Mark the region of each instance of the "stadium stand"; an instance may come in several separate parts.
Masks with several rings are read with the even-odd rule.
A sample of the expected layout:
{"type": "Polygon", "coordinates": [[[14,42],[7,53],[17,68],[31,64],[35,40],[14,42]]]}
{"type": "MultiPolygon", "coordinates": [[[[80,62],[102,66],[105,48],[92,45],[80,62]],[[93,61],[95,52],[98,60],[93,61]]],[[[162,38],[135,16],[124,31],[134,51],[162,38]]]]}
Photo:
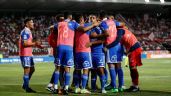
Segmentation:
{"type": "MultiPolygon", "coordinates": [[[[123,15],[123,16],[133,30],[133,32],[137,37],[141,43],[143,50],[166,50],[166,49],[163,45],[163,43],[165,43],[171,39],[171,24],[170,19],[158,18],[156,17],[158,16],[151,16],[147,14],[142,14],[144,15],[123,15]]],[[[17,16],[11,15],[13,16],[1,16],[0,19],[0,51],[4,52],[5,53],[4,55],[14,56],[18,55],[18,42],[20,31],[23,28],[24,24],[22,23],[25,17],[21,16],[17,16]]],[[[31,18],[33,18],[35,24],[35,28],[33,32],[34,39],[41,39],[44,46],[46,46],[46,48],[42,49],[34,48],[33,50],[33,54],[36,55],[47,55],[48,53],[48,48],[50,48],[47,41],[47,37],[49,33],[48,27],[52,24],[56,22],[55,17],[53,16],[42,15],[40,16],[31,16],[31,18]]]]}

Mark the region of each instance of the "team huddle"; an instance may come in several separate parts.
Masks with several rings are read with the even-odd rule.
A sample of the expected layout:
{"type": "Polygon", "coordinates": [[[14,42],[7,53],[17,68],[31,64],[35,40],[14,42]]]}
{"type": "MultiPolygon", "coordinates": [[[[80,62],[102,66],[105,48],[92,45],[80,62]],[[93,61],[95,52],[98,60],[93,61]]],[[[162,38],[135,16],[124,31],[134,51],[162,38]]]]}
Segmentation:
{"type": "MultiPolygon", "coordinates": [[[[48,40],[49,44],[53,49],[53,54],[55,59],[54,61],[55,69],[52,75],[50,82],[47,87],[48,90],[55,94],[62,94],[66,95],[69,93],[69,89],[71,74],[70,70],[74,66],[73,79],[72,86],[74,86],[74,92],[77,93],[81,93],[81,94],[94,92],[97,90],[96,85],[97,75],[100,79],[101,89],[101,93],[107,93],[107,91],[113,92],[113,93],[126,91],[131,92],[135,92],[140,90],[138,85],[139,81],[139,76],[138,72],[137,67],[142,65],[141,58],[141,54],[142,50],[140,44],[132,32],[129,31],[125,24],[114,19],[114,16],[110,15],[106,15],[104,11],[98,15],[92,14],[86,17],[78,13],[73,20],[71,14],[67,15],[66,19],[63,14],[57,15],[57,22],[53,25],[49,27],[50,33],[48,40]],[[132,81],[132,85],[127,89],[124,88],[124,76],[121,64],[124,55],[128,55],[129,61],[130,74],[132,81]],[[89,77],[89,73],[91,73],[91,91],[86,89],[89,77]],[[110,82],[108,85],[108,70],[110,75],[110,82]],[[118,75],[118,84],[116,84],[116,78],[118,75]],[[108,69],[106,67],[108,65],[108,69]]],[[[34,46],[42,48],[40,41],[32,42],[32,35],[31,31],[34,27],[33,19],[26,19],[24,23],[25,23],[25,28],[21,31],[19,43],[20,51],[19,53],[22,65],[24,69],[24,74],[23,79],[24,83],[22,88],[27,92],[37,92],[32,90],[29,85],[29,81],[35,69],[32,54],[32,47],[34,46]]]]}

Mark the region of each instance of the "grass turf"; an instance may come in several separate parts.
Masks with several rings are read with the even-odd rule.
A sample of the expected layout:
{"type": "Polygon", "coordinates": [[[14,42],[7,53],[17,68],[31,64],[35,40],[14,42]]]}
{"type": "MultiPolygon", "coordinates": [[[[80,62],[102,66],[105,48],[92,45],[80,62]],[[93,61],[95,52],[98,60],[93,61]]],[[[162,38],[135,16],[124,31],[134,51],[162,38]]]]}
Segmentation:
{"type": "MultiPolygon", "coordinates": [[[[22,84],[22,80],[23,70],[20,64],[1,64],[0,67],[0,96],[56,96],[45,90],[45,88],[49,81],[52,73],[54,69],[54,67],[52,63],[38,63],[36,65],[35,64],[36,70],[30,82],[30,86],[38,92],[36,93],[26,93],[22,90],[21,86],[22,84]]],[[[106,94],[103,95],[121,96],[171,96],[171,59],[144,59],[143,62],[144,65],[141,67],[139,67],[140,82],[140,86],[141,90],[140,92],[130,93],[126,92],[120,93],[113,93],[109,92],[106,94]]],[[[125,86],[128,87],[130,86],[131,82],[131,80],[129,74],[129,69],[125,67],[122,68],[124,68],[125,86]]],[[[93,93],[90,95],[102,95],[101,93],[93,93]]],[[[78,94],[70,93],[71,96],[75,95],[79,96],[82,94],[78,94]]],[[[97,83],[100,88],[100,85],[99,80],[97,83]]],[[[85,95],[86,94],[82,95],[85,96],[85,95]]]]}

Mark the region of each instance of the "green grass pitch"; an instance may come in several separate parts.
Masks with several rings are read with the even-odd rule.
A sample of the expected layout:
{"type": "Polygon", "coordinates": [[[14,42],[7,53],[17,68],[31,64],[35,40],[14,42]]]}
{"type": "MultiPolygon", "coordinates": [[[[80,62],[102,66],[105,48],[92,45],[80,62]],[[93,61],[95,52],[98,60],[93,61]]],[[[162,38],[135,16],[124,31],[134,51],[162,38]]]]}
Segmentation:
{"type": "MultiPolygon", "coordinates": [[[[22,80],[23,70],[20,64],[0,64],[0,96],[56,96],[45,90],[45,88],[49,81],[52,73],[54,69],[54,67],[52,63],[38,63],[35,65],[36,69],[36,70],[30,82],[30,86],[38,92],[39,93],[26,93],[22,90],[21,86],[22,84],[22,80]]],[[[108,92],[108,93],[104,95],[110,96],[108,95],[117,96],[171,96],[171,59],[143,59],[143,64],[145,64],[141,67],[139,67],[140,83],[141,92],[129,93],[125,92],[121,93],[112,93],[108,92]]],[[[125,86],[128,87],[130,86],[131,82],[131,80],[129,74],[129,69],[125,67],[122,68],[124,68],[125,86]]],[[[78,94],[70,93],[71,96],[75,95],[79,96],[82,94],[78,94]]],[[[93,93],[90,95],[101,95],[103,94],[97,93],[93,93]]],[[[97,83],[100,88],[100,85],[99,80],[97,83]]],[[[85,96],[85,93],[84,95],[81,96],[85,96]]]]}

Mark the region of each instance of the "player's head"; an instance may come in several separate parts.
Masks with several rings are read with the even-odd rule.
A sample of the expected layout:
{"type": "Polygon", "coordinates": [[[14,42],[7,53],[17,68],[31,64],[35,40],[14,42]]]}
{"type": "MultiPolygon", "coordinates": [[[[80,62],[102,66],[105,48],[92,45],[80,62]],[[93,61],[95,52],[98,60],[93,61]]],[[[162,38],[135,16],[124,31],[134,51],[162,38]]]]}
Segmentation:
{"type": "Polygon", "coordinates": [[[91,14],[90,17],[90,21],[93,22],[97,22],[97,15],[93,14],[91,14]]]}
{"type": "Polygon", "coordinates": [[[64,14],[58,14],[56,17],[57,21],[59,22],[64,21],[64,14]]]}
{"type": "Polygon", "coordinates": [[[25,26],[29,28],[29,29],[33,29],[34,28],[34,24],[32,19],[28,18],[24,20],[24,22],[25,26]]]}
{"type": "Polygon", "coordinates": [[[76,22],[81,23],[85,23],[84,16],[81,14],[76,14],[75,17],[76,22]]]}
{"type": "Polygon", "coordinates": [[[102,19],[103,19],[107,17],[107,13],[103,10],[101,10],[99,14],[101,20],[102,19]]]}
{"type": "Polygon", "coordinates": [[[109,16],[108,14],[108,19],[113,20],[114,20],[114,17],[111,13],[109,16]]]}
{"type": "Polygon", "coordinates": [[[73,14],[69,12],[65,12],[64,15],[66,19],[72,20],[73,19],[72,15],[73,14]]]}

